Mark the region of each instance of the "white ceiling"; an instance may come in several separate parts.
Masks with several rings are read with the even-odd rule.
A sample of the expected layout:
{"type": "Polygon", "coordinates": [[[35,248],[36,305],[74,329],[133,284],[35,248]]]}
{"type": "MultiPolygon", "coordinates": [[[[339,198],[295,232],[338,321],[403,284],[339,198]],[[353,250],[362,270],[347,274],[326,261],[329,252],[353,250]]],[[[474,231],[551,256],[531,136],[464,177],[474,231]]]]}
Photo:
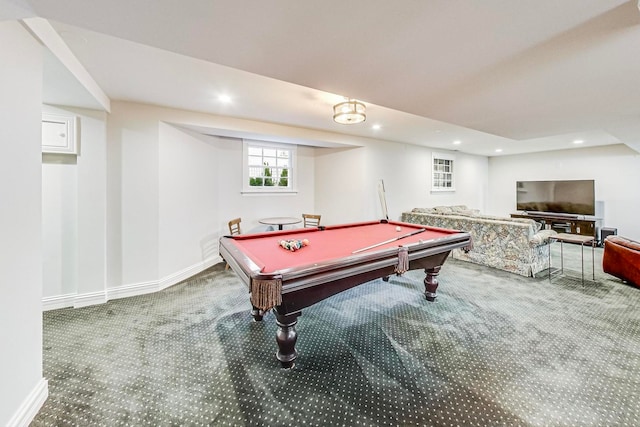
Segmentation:
{"type": "MultiPolygon", "coordinates": [[[[640,150],[640,13],[636,0],[485,0],[481,2],[470,0],[325,0],[318,2],[227,0],[135,0],[84,1],[12,0],[12,6],[49,20],[78,59],[111,100],[128,100],[230,116],[492,156],[501,148],[501,155],[577,147],[571,142],[580,138],[582,147],[623,143],[640,150]],[[331,107],[345,95],[367,103],[367,122],[357,125],[340,125],[333,123],[331,107]],[[222,104],[216,99],[221,94],[232,96],[232,103],[222,104]]],[[[68,100],[57,102],[64,80],[58,70],[58,78],[45,77],[45,102],[75,105],[68,100]]],[[[92,107],[90,98],[74,95],[77,105],[92,107]]],[[[55,61],[46,61],[46,70],[56,70],[55,61]]]]}

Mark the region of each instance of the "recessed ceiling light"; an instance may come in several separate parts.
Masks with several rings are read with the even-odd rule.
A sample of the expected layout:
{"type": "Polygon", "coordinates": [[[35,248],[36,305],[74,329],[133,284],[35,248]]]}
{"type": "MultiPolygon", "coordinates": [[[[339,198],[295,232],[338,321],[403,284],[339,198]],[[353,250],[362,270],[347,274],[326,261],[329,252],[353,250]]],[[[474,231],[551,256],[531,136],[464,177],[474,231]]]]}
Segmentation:
{"type": "Polygon", "coordinates": [[[461,141],[460,140],[457,140],[453,141],[453,144],[456,145],[460,145],[461,143],[461,141]]]}
{"type": "Polygon", "coordinates": [[[573,143],[576,144],[581,144],[585,141],[583,140],[574,140],[573,143]]]}
{"type": "Polygon", "coordinates": [[[378,124],[374,124],[373,126],[372,124],[372,129],[377,130],[379,130],[381,127],[382,126],[378,124]]]}
{"type": "Polygon", "coordinates": [[[497,153],[499,153],[503,151],[501,148],[499,148],[494,151],[497,153]]]}
{"type": "Polygon", "coordinates": [[[219,101],[223,103],[227,103],[231,102],[231,97],[228,95],[219,95],[218,98],[219,101]]]}

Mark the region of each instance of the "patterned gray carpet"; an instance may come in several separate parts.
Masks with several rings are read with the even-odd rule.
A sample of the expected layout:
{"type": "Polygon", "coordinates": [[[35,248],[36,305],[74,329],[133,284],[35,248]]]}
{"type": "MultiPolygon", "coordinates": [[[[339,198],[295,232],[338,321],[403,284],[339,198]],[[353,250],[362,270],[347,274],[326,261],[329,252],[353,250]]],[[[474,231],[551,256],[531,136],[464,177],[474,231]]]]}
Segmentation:
{"type": "MultiPolygon", "coordinates": [[[[299,320],[298,361],[294,370],[282,371],[275,358],[275,324],[272,312],[261,322],[252,322],[246,289],[230,270],[219,264],[195,278],[155,294],[112,301],[103,305],[44,313],[44,373],[49,382],[50,396],[32,426],[302,426],[640,426],[640,290],[602,273],[600,260],[603,249],[596,249],[596,282],[580,283],[579,247],[565,245],[565,276],[528,278],[449,259],[441,271],[438,301],[429,303],[423,299],[421,272],[410,272],[404,277],[370,282],[304,310],[299,320]]],[[[554,265],[558,265],[559,244],[554,244],[554,265]]],[[[590,249],[584,269],[590,279],[590,249]]]]}

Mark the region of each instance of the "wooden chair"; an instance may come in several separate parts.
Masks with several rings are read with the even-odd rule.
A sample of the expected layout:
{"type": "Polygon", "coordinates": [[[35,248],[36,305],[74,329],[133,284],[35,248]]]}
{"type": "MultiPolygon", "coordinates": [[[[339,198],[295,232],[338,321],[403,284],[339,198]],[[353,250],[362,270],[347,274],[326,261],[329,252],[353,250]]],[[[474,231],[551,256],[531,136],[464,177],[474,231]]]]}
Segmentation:
{"type": "Polygon", "coordinates": [[[241,234],[241,227],[240,229],[241,218],[236,218],[228,222],[228,224],[230,235],[234,235],[241,234]]]}
{"type": "MultiPolygon", "coordinates": [[[[236,235],[241,234],[241,227],[240,229],[241,218],[236,218],[228,222],[229,231],[230,235],[236,235]]],[[[226,262],[225,270],[229,268],[229,264],[227,263],[226,262]]]]}
{"type": "Polygon", "coordinates": [[[303,220],[303,227],[318,227],[320,224],[321,215],[309,214],[302,214],[303,220]]]}

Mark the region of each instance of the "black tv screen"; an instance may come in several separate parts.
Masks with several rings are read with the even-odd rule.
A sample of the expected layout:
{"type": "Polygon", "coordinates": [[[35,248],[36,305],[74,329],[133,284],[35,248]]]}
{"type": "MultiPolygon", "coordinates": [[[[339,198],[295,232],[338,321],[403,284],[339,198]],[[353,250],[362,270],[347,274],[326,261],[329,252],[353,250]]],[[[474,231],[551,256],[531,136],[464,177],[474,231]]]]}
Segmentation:
{"type": "Polygon", "coordinates": [[[560,213],[584,215],[595,215],[595,185],[594,180],[556,180],[554,181],[517,181],[516,186],[516,192],[517,210],[533,212],[541,212],[560,213]]]}

